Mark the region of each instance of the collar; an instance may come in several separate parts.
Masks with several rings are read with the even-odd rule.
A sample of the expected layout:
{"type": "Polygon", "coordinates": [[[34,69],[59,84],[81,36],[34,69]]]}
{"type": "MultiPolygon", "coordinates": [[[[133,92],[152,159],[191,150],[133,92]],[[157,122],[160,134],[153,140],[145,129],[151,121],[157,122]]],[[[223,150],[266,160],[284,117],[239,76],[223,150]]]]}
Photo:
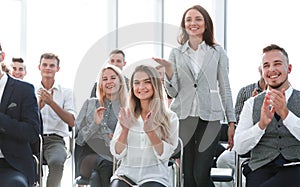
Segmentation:
{"type": "Polygon", "coordinates": [[[5,86],[7,82],[8,78],[8,75],[5,73],[3,73],[3,75],[0,80],[0,88],[5,86]]]}
{"type": "Polygon", "coordinates": [[[286,99],[287,102],[288,100],[292,94],[293,90],[292,86],[288,86],[290,87],[285,91],[286,99]]]}
{"type": "Polygon", "coordinates": [[[43,82],[40,82],[39,87],[44,89],[48,91],[52,90],[52,89],[56,90],[60,90],[60,88],[59,84],[55,83],[57,82],[55,80],[54,83],[52,87],[53,88],[51,88],[48,90],[45,88],[44,87],[42,83],[43,82]]]}
{"type": "MultiPolygon", "coordinates": [[[[186,52],[187,50],[191,50],[195,51],[190,47],[189,42],[189,40],[187,40],[183,45],[181,50],[182,52],[186,52]]],[[[202,41],[199,45],[198,43],[198,47],[197,51],[201,49],[202,50],[206,51],[208,46],[205,42],[206,41],[202,41]]]]}

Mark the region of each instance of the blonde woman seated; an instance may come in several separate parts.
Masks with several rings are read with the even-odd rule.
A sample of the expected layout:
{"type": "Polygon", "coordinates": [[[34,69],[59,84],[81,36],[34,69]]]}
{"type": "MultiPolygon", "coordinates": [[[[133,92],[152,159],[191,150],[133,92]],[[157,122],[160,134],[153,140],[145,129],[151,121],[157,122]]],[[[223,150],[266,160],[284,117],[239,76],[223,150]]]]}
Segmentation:
{"type": "Polygon", "coordinates": [[[125,107],[127,99],[127,90],[124,78],[121,74],[121,70],[117,67],[112,65],[108,65],[101,70],[97,87],[97,98],[90,98],[85,101],[77,118],[75,121],[76,133],[75,159],[77,175],[90,180],[91,187],[97,186],[110,186],[110,178],[113,172],[113,162],[109,147],[111,138],[117,124],[120,107],[125,107]]]}
{"type": "Polygon", "coordinates": [[[125,187],[136,184],[142,187],[163,187],[170,186],[170,178],[168,168],[168,163],[169,159],[176,148],[178,143],[178,126],[179,122],[176,114],[169,110],[164,98],[164,92],[158,71],[153,67],[141,65],[137,67],[133,73],[130,81],[129,100],[129,109],[121,108],[120,111],[119,122],[117,125],[110,147],[111,152],[121,163],[111,179],[111,187],[125,187]]]}

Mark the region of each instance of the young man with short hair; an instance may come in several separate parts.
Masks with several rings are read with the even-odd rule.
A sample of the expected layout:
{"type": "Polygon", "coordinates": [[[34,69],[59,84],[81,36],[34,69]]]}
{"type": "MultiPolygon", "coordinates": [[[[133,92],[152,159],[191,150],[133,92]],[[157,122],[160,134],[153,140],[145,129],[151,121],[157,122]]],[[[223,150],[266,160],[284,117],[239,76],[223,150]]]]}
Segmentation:
{"type": "Polygon", "coordinates": [[[40,110],[43,120],[43,137],[44,141],[43,148],[43,155],[48,164],[49,172],[47,179],[47,187],[58,187],[62,178],[64,166],[67,156],[65,145],[64,138],[69,136],[69,127],[74,127],[75,114],[74,99],[72,90],[65,88],[60,85],[55,81],[55,77],[56,73],[60,70],[60,62],[59,58],[55,54],[49,53],[43,53],[40,58],[40,62],[38,67],[41,73],[42,79],[40,85],[36,87],[38,94],[39,106],[40,110]]]}
{"type": "Polygon", "coordinates": [[[21,58],[12,58],[11,68],[12,66],[11,74],[13,77],[18,79],[23,80],[26,74],[27,74],[26,67],[24,63],[24,60],[21,58]]]}

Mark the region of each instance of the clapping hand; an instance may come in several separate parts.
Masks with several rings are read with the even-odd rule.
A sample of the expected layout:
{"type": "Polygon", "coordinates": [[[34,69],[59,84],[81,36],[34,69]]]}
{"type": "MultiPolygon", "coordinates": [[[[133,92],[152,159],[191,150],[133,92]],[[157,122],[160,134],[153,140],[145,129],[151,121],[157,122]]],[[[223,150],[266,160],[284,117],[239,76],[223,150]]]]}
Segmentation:
{"type": "Polygon", "coordinates": [[[259,126],[261,129],[265,129],[270,123],[275,113],[280,116],[283,121],[287,116],[289,111],[286,103],[285,89],[280,90],[271,89],[266,95],[262,106],[260,119],[259,126]]]}
{"type": "Polygon", "coordinates": [[[104,116],[104,111],[107,109],[104,107],[100,107],[98,108],[97,108],[94,114],[94,122],[98,125],[100,125],[102,121],[104,116]]]}
{"type": "Polygon", "coordinates": [[[46,104],[50,105],[49,104],[53,101],[53,90],[52,88],[50,92],[49,92],[46,90],[42,88],[38,90],[39,102],[38,101],[39,107],[41,110],[45,105],[46,104]]]}
{"type": "Polygon", "coordinates": [[[151,112],[149,112],[146,116],[144,122],[144,131],[147,132],[145,133],[150,132],[156,129],[158,126],[154,121],[154,114],[153,116],[151,112]]]}
{"type": "Polygon", "coordinates": [[[129,129],[130,127],[131,122],[132,124],[132,118],[131,113],[128,107],[127,109],[126,109],[122,107],[120,108],[119,117],[119,122],[123,129],[129,129]]]}

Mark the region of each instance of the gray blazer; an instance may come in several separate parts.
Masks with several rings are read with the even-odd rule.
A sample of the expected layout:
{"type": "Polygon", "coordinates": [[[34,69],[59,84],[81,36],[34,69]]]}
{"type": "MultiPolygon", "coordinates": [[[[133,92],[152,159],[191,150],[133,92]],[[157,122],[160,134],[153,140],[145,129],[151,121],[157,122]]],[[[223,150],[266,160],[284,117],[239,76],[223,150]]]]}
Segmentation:
{"type": "Polygon", "coordinates": [[[228,76],[229,68],[227,54],[221,46],[217,45],[213,47],[206,45],[206,54],[204,58],[200,72],[195,80],[193,73],[193,67],[191,63],[191,58],[188,54],[188,45],[186,44],[172,50],[170,54],[169,61],[172,62],[174,73],[170,81],[165,78],[165,86],[169,95],[174,98],[175,98],[171,105],[171,109],[178,114],[179,119],[184,119],[190,116],[191,107],[192,107],[193,100],[198,99],[197,103],[199,104],[196,116],[198,116],[203,120],[209,121],[224,120],[224,113],[228,122],[234,122],[236,121],[234,113],[231,90],[228,76]]]}

